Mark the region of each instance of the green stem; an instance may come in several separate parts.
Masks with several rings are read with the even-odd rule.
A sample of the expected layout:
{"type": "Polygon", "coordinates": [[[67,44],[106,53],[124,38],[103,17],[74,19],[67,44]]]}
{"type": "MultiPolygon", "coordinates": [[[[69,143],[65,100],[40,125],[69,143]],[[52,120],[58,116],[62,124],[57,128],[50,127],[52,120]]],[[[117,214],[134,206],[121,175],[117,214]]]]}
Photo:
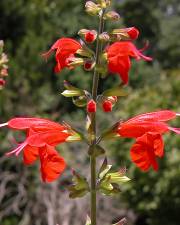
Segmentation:
{"type": "MultiPolygon", "coordinates": [[[[91,176],[91,218],[91,225],[96,225],[96,175],[96,158],[93,153],[90,158],[91,176]]],[[[97,66],[100,62],[100,56],[102,49],[102,45],[98,38],[99,34],[101,34],[103,31],[104,23],[103,16],[104,12],[102,10],[102,13],[100,17],[98,34],[97,38],[96,53],[96,64],[97,66]]],[[[92,133],[93,139],[90,148],[94,151],[95,151],[97,135],[96,134],[96,113],[93,113],[92,118],[91,116],[92,133]]],[[[92,90],[92,96],[94,100],[95,101],[96,101],[98,88],[99,78],[99,73],[98,73],[95,68],[94,72],[92,90]]]]}

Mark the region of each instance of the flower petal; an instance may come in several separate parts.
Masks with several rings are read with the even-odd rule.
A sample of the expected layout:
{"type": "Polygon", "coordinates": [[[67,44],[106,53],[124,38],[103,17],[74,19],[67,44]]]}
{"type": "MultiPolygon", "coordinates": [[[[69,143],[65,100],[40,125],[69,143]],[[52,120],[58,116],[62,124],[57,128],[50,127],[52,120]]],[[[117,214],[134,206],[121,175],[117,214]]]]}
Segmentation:
{"type": "Polygon", "coordinates": [[[158,111],[154,112],[146,113],[136,116],[126,122],[127,123],[137,121],[154,121],[165,122],[169,120],[174,119],[176,117],[176,113],[172,111],[168,110],[161,110],[163,111],[158,111]]]}
{"type": "Polygon", "coordinates": [[[51,121],[47,119],[37,118],[25,118],[19,117],[21,118],[14,118],[8,121],[8,126],[13,129],[21,130],[30,129],[28,128],[33,128],[33,130],[38,131],[43,131],[53,129],[65,130],[64,126],[61,125],[55,122],[51,121]]]}
{"type": "Polygon", "coordinates": [[[28,145],[24,148],[23,155],[23,160],[25,165],[30,165],[34,163],[34,161],[36,161],[39,155],[39,148],[37,147],[33,147],[29,145],[28,145]]]}
{"type": "Polygon", "coordinates": [[[28,137],[27,141],[29,145],[36,147],[41,147],[45,145],[46,144],[50,145],[55,146],[66,141],[67,137],[71,136],[70,135],[70,134],[63,132],[62,132],[58,130],[51,130],[53,131],[49,131],[38,133],[37,133],[28,137]]]}
{"type": "Polygon", "coordinates": [[[41,172],[42,180],[45,182],[51,182],[55,180],[61,175],[64,170],[66,166],[66,164],[64,160],[61,156],[59,156],[57,152],[54,148],[54,147],[46,145],[45,147],[41,148],[39,152],[41,165],[41,172]]]}
{"type": "Polygon", "coordinates": [[[144,122],[140,121],[137,121],[133,122],[128,122],[130,123],[124,122],[126,123],[121,123],[117,131],[118,134],[123,137],[134,138],[135,138],[139,137],[148,132],[154,132],[162,134],[168,131],[169,129],[167,125],[165,123],[161,122],[150,122],[146,121],[144,122]]]}

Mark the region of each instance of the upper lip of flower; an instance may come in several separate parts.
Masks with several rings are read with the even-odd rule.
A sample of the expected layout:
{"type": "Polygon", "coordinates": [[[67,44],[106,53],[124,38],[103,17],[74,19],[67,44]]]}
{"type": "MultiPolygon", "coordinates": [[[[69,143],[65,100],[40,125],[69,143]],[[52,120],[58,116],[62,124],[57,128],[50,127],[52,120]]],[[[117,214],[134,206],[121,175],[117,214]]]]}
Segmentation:
{"type": "Polygon", "coordinates": [[[140,136],[149,131],[150,132],[156,132],[162,134],[168,131],[169,130],[171,130],[177,133],[180,133],[179,128],[175,128],[168,126],[167,121],[175,118],[178,114],[169,110],[162,110],[164,111],[159,111],[155,112],[142,114],[134,117],[120,124],[117,130],[117,131],[120,135],[121,136],[128,137],[132,137],[136,138],[140,136]]]}

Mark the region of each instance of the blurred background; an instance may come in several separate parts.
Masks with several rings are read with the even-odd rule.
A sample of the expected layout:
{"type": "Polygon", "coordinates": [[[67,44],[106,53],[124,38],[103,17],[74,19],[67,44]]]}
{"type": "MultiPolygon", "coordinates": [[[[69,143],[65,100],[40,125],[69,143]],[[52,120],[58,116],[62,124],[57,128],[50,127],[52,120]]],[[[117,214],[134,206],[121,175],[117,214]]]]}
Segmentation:
{"type": "MultiPolygon", "coordinates": [[[[69,80],[73,85],[90,90],[92,76],[90,72],[85,73],[80,67],[72,71],[65,70],[60,74],[54,74],[53,69],[55,63],[53,57],[46,63],[41,57],[41,53],[47,51],[53,42],[63,36],[78,38],[77,33],[79,29],[86,28],[93,29],[98,26],[96,18],[86,15],[83,8],[85,1],[81,0],[0,0],[0,39],[5,40],[5,51],[9,57],[9,74],[6,87],[0,91],[0,122],[4,122],[15,116],[39,116],[49,118],[56,121],[64,120],[83,130],[86,115],[83,109],[77,109],[72,104],[71,100],[60,95],[63,89],[63,79],[69,80]]],[[[136,44],[140,49],[148,39],[151,44],[146,54],[154,58],[153,63],[134,62],[130,74],[129,97],[121,98],[111,114],[105,114],[99,109],[98,125],[100,129],[106,128],[121,118],[126,119],[136,114],[163,109],[170,109],[180,112],[180,63],[179,59],[180,49],[180,5],[178,0],[153,0],[149,1],[135,0],[114,0],[114,9],[122,15],[120,23],[107,23],[105,29],[109,30],[115,27],[135,26],[140,29],[141,35],[136,44]]],[[[127,217],[129,225],[180,225],[180,150],[180,140],[177,135],[168,133],[164,138],[166,145],[164,158],[159,161],[160,167],[158,173],[151,170],[147,173],[143,173],[130,162],[129,150],[132,144],[131,140],[122,140],[103,143],[114,169],[124,166],[128,168],[128,175],[133,181],[123,185],[121,195],[114,197],[98,196],[98,224],[108,225],[125,216],[127,217]]],[[[64,186],[72,180],[69,167],[60,180],[51,184],[43,184],[39,175],[39,167],[38,163],[30,168],[23,165],[21,157],[7,158],[3,154],[13,147],[10,143],[14,135],[5,128],[0,131],[0,225],[84,225],[87,212],[89,212],[88,200],[89,196],[82,199],[70,200],[64,186]]],[[[89,166],[86,147],[81,144],[71,145],[60,145],[59,150],[69,165],[89,177],[89,166]]],[[[101,82],[101,90],[109,87],[116,86],[119,82],[118,76],[111,76],[101,82]]],[[[180,123],[177,119],[173,124],[180,127],[180,123]]],[[[18,138],[22,134],[16,134],[18,138]]]]}

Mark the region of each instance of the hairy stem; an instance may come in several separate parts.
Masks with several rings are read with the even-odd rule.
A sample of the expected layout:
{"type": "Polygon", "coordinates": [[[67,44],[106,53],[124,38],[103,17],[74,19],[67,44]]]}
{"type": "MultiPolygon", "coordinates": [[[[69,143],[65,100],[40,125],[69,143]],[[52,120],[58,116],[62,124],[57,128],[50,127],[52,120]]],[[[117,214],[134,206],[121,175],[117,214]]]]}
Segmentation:
{"type": "MultiPolygon", "coordinates": [[[[91,174],[91,225],[96,225],[96,158],[93,153],[90,158],[91,174]]],[[[102,49],[102,45],[98,38],[99,34],[101,34],[103,31],[104,24],[103,15],[104,13],[103,10],[101,16],[100,14],[99,27],[97,39],[96,52],[96,65],[98,65],[100,61],[100,56],[102,49]]],[[[91,151],[95,151],[97,135],[96,134],[96,113],[93,113],[92,118],[91,116],[92,133],[93,139],[92,137],[92,142],[90,148],[93,150],[91,151]]],[[[95,101],[96,101],[98,88],[99,78],[99,73],[98,73],[95,68],[94,72],[92,90],[92,96],[94,100],[95,101]]]]}

